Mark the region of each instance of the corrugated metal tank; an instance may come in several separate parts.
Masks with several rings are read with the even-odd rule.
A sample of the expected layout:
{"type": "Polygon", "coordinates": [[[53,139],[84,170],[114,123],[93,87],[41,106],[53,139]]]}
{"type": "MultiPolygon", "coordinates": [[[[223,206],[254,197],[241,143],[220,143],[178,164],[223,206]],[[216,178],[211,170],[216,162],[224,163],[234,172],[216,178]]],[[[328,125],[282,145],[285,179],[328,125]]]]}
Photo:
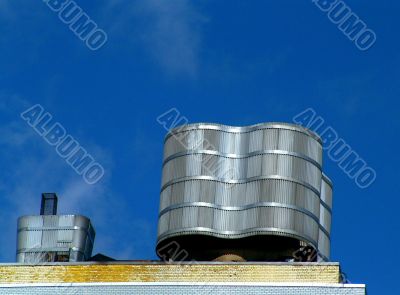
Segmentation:
{"type": "Polygon", "coordinates": [[[182,126],[169,131],[165,139],[163,169],[158,231],[157,253],[160,257],[174,260],[183,259],[175,257],[176,251],[171,251],[169,245],[178,244],[180,249],[188,253],[184,259],[208,260],[226,254],[238,254],[249,260],[284,260],[291,257],[292,253],[303,246],[309,245],[317,250],[321,250],[320,260],[329,260],[329,240],[332,192],[331,183],[322,173],[322,141],[316,134],[300,126],[283,123],[266,123],[245,127],[234,127],[215,124],[202,123],[182,126]]]}
{"type": "Polygon", "coordinates": [[[18,219],[17,250],[17,262],[24,263],[38,263],[43,262],[66,261],[72,262],[81,261],[85,261],[91,257],[95,234],[94,230],[89,219],[83,216],[75,215],[40,215],[36,216],[23,216],[18,219]]]}

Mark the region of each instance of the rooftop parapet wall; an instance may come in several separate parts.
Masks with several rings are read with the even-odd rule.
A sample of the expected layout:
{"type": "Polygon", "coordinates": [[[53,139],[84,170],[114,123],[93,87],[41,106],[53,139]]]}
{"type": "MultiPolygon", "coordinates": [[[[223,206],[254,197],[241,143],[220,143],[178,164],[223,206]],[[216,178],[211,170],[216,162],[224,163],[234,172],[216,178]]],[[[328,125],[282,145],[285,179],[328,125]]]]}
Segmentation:
{"type": "Polygon", "coordinates": [[[215,282],[234,283],[301,283],[336,284],[340,282],[340,268],[338,263],[132,263],[116,263],[102,263],[56,264],[36,265],[0,264],[0,284],[58,283],[73,283],[136,282],[140,283],[147,282],[200,282],[211,283],[215,282]]]}

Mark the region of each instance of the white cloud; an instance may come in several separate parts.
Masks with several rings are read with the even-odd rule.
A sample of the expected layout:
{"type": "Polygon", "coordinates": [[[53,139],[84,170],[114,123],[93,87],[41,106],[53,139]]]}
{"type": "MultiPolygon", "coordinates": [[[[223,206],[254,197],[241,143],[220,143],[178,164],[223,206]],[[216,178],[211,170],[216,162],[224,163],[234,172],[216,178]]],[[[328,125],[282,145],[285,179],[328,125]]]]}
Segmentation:
{"type": "MultiPolygon", "coordinates": [[[[119,41],[114,37],[118,36],[122,38],[125,44],[130,43],[140,47],[146,53],[169,75],[183,75],[193,77],[197,75],[201,63],[200,58],[202,39],[201,28],[207,19],[201,14],[195,2],[190,0],[148,0],[142,1],[120,0],[111,0],[102,2],[97,6],[102,15],[97,15],[96,20],[105,25],[105,29],[110,36],[110,41],[117,46],[119,41]]],[[[41,18],[52,15],[45,9],[39,9],[32,6],[43,5],[42,3],[29,2],[29,9],[23,0],[0,0],[0,20],[6,24],[11,20],[20,21],[22,12],[36,15],[36,17],[41,18]]]]}
{"type": "Polygon", "coordinates": [[[133,39],[134,44],[142,44],[145,51],[149,53],[156,62],[169,74],[182,74],[192,76],[196,76],[200,62],[201,40],[201,25],[205,23],[205,18],[197,9],[193,1],[187,0],[176,0],[172,1],[154,0],[139,1],[133,2],[122,0],[113,0],[104,9],[109,15],[113,15],[113,23],[112,33],[119,31],[125,34],[129,34],[129,38],[139,38],[141,43],[133,39]],[[135,33],[126,33],[130,31],[135,33]]]}

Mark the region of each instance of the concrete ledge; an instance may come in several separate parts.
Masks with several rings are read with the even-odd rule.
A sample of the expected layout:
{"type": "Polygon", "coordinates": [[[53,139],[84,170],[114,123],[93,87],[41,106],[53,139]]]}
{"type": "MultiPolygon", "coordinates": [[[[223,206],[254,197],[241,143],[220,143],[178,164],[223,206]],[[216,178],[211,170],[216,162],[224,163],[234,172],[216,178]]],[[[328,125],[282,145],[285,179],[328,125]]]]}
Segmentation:
{"type": "Polygon", "coordinates": [[[0,284],[60,283],[100,283],[112,282],[116,283],[133,282],[141,283],[160,282],[184,282],[211,283],[215,282],[232,283],[301,283],[324,284],[340,284],[340,268],[338,263],[208,263],[171,263],[149,262],[118,262],[92,263],[69,263],[32,265],[18,264],[0,264],[0,284]]]}

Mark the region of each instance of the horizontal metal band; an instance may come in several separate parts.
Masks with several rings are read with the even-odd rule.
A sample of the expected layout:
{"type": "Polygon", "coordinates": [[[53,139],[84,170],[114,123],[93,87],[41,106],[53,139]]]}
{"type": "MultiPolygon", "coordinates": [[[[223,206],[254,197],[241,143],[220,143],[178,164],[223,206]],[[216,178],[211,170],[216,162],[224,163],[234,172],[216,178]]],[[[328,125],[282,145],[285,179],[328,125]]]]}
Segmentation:
{"type": "Polygon", "coordinates": [[[262,123],[254,125],[240,127],[236,126],[231,126],[219,124],[211,123],[200,123],[188,124],[176,127],[169,131],[166,136],[164,141],[167,141],[168,138],[176,134],[183,132],[202,129],[209,130],[213,130],[230,133],[247,133],[259,130],[268,129],[280,129],[294,131],[299,132],[311,137],[315,140],[322,145],[322,141],[320,137],[314,132],[299,125],[294,124],[274,122],[268,123],[262,123]]]}
{"type": "Polygon", "coordinates": [[[332,209],[328,206],[330,205],[326,204],[321,198],[320,202],[323,207],[332,215],[332,209]]]}
{"type": "Polygon", "coordinates": [[[329,177],[324,173],[322,173],[322,178],[331,188],[332,190],[333,186],[333,183],[329,177]]]}
{"type": "Polygon", "coordinates": [[[64,230],[80,230],[88,232],[89,228],[87,228],[76,226],[64,226],[56,227],[58,226],[52,227],[48,227],[42,226],[44,227],[22,227],[18,228],[17,232],[26,231],[45,231],[64,230]]]}
{"type": "Polygon", "coordinates": [[[37,247],[39,248],[21,248],[17,250],[17,254],[28,253],[35,253],[52,252],[69,252],[70,248],[68,247],[53,247],[41,248],[37,247]]]}
{"type": "Polygon", "coordinates": [[[210,181],[214,181],[222,183],[229,185],[234,184],[241,184],[255,181],[264,180],[282,180],[292,182],[303,186],[311,190],[320,198],[320,191],[312,186],[312,185],[302,181],[293,178],[277,175],[267,175],[265,176],[257,176],[249,178],[241,179],[224,179],[216,177],[210,176],[190,176],[174,179],[168,182],[161,187],[161,192],[166,188],[171,185],[182,182],[186,181],[199,180],[210,181]]]}
{"type": "Polygon", "coordinates": [[[48,217],[50,218],[54,217],[61,218],[59,217],[68,218],[78,218],[83,219],[88,222],[90,222],[90,219],[87,217],[82,215],[76,214],[64,214],[60,215],[24,215],[19,217],[18,220],[29,218],[44,218],[48,217]]]}
{"type": "Polygon", "coordinates": [[[320,224],[319,223],[319,227],[322,232],[326,235],[329,241],[330,241],[330,233],[320,224]]]}
{"type": "Polygon", "coordinates": [[[243,211],[256,208],[266,207],[270,207],[290,209],[295,211],[300,212],[308,216],[314,220],[319,225],[319,218],[309,211],[300,207],[293,205],[285,204],[274,202],[260,202],[243,206],[222,206],[210,203],[202,202],[186,202],[181,204],[172,205],[164,209],[159,213],[159,217],[166,213],[180,208],[191,207],[211,208],[213,209],[227,211],[243,211]]]}
{"type": "Polygon", "coordinates": [[[185,156],[190,155],[201,154],[212,155],[232,159],[239,159],[248,158],[256,156],[269,154],[284,155],[300,158],[315,165],[318,169],[322,171],[322,166],[318,162],[311,158],[305,155],[300,153],[281,150],[265,150],[250,152],[252,153],[242,154],[222,153],[218,151],[208,150],[191,150],[187,151],[179,152],[170,156],[165,159],[163,163],[163,167],[170,161],[176,158],[185,156]]]}
{"type": "Polygon", "coordinates": [[[259,228],[257,227],[239,231],[219,231],[211,228],[199,227],[193,227],[189,228],[174,230],[170,230],[165,232],[158,237],[157,244],[165,240],[170,238],[184,235],[197,234],[201,233],[219,238],[235,239],[239,237],[247,237],[262,234],[271,235],[286,236],[294,238],[305,241],[313,245],[316,250],[318,244],[315,240],[308,236],[293,230],[283,229],[273,227],[263,228],[259,228]]]}
{"type": "Polygon", "coordinates": [[[17,254],[35,253],[52,252],[68,252],[72,251],[74,252],[78,252],[86,256],[84,252],[84,246],[83,248],[73,247],[55,247],[45,248],[41,248],[37,247],[39,248],[22,248],[17,250],[17,254]]]}
{"type": "Polygon", "coordinates": [[[321,253],[320,252],[319,250],[318,254],[325,262],[329,262],[330,261],[328,257],[327,257],[321,253]]]}

